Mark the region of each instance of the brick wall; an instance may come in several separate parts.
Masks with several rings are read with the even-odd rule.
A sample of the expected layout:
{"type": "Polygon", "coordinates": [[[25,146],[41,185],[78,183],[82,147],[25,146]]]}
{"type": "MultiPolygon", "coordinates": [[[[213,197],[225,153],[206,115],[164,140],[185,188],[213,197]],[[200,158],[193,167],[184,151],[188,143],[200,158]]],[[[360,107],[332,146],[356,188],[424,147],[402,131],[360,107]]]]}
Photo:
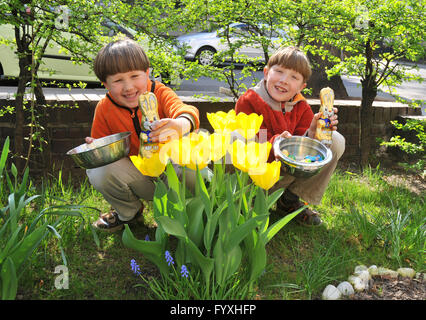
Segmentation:
{"type": "MultiPolygon", "coordinates": [[[[95,107],[101,96],[93,95],[77,95],[71,97],[47,97],[47,104],[54,104],[72,106],[72,108],[58,107],[47,111],[48,144],[44,148],[49,152],[44,164],[32,167],[32,172],[42,170],[57,171],[60,167],[66,175],[70,173],[74,176],[81,176],[85,174],[83,170],[75,165],[72,159],[64,154],[70,149],[84,143],[84,138],[90,135],[91,124],[95,107]]],[[[358,161],[359,127],[359,120],[360,100],[335,100],[335,106],[339,108],[339,131],[346,139],[346,149],[342,160],[358,161]]],[[[373,106],[373,126],[371,134],[372,143],[377,147],[376,138],[381,137],[388,140],[392,135],[393,126],[389,122],[402,115],[421,115],[420,109],[415,110],[405,105],[389,102],[375,102],[373,106]]],[[[196,106],[200,112],[200,127],[212,131],[206,116],[206,112],[227,111],[234,107],[234,102],[224,99],[218,102],[210,102],[190,97],[181,97],[184,102],[196,106]]],[[[14,137],[14,115],[6,115],[0,118],[0,146],[2,146],[6,136],[14,137]]],[[[314,100],[308,100],[314,112],[318,112],[320,101],[314,100]]],[[[12,104],[13,100],[2,99],[0,103],[0,107],[12,104]]]]}

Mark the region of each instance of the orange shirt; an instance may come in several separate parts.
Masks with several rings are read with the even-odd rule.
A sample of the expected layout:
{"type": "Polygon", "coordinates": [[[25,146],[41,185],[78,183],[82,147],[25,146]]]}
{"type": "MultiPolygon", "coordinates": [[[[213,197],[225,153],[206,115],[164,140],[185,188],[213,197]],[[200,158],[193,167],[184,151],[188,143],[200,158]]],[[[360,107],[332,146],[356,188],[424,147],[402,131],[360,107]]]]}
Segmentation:
{"type": "MultiPolygon", "coordinates": [[[[129,155],[137,155],[139,151],[139,139],[134,126],[132,117],[136,115],[141,122],[142,115],[138,107],[130,108],[123,106],[117,106],[106,96],[99,101],[96,107],[91,132],[91,137],[98,138],[113,134],[127,131],[131,131],[130,142],[130,150],[129,155]]],[[[154,93],[156,95],[158,103],[158,110],[160,118],[176,118],[180,115],[187,114],[191,115],[195,122],[194,129],[199,128],[199,112],[197,108],[183,103],[174,91],[160,82],[156,82],[154,93]]],[[[151,91],[152,81],[148,82],[148,91],[151,91]]]]}

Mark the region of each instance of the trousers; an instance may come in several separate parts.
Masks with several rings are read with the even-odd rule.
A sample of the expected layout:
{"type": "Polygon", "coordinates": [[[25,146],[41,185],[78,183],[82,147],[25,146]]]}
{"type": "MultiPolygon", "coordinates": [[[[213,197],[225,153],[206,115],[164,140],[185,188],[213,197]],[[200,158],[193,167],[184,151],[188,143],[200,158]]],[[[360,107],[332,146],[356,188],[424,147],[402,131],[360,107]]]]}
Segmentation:
{"type": "MultiPolygon", "coordinates": [[[[86,170],[89,181],[94,188],[102,194],[105,199],[118,214],[121,221],[130,221],[142,207],[141,199],[149,201],[153,199],[155,188],[155,183],[158,178],[144,176],[133,164],[130,158],[126,157],[110,164],[100,167],[86,170]]],[[[186,185],[191,190],[195,190],[196,172],[187,168],[185,172],[186,185]]],[[[182,168],[177,165],[173,165],[179,178],[182,176],[182,168]]],[[[163,173],[159,178],[167,185],[167,176],[163,173]]]]}

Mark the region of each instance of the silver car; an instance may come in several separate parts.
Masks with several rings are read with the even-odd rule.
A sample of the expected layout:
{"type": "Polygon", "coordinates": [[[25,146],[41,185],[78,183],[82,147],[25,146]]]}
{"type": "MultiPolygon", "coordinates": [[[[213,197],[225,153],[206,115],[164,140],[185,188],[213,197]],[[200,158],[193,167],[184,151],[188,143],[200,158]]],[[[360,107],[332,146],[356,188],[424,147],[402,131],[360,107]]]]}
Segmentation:
{"type": "MultiPolygon", "coordinates": [[[[220,28],[212,31],[206,30],[199,32],[176,37],[180,47],[186,48],[185,59],[191,61],[197,60],[202,65],[213,65],[214,61],[214,55],[218,52],[227,50],[228,48],[226,41],[224,41],[224,28],[220,28]]],[[[238,51],[239,54],[247,56],[250,59],[257,60],[261,62],[265,61],[263,49],[259,44],[252,44],[250,45],[243,45],[238,51]]],[[[230,39],[231,43],[241,39],[250,37],[252,33],[249,32],[249,27],[243,23],[234,23],[230,25],[231,29],[230,39]]],[[[270,51],[276,50],[280,45],[281,40],[288,38],[285,32],[281,30],[278,30],[271,33],[272,34],[270,51]]]]}

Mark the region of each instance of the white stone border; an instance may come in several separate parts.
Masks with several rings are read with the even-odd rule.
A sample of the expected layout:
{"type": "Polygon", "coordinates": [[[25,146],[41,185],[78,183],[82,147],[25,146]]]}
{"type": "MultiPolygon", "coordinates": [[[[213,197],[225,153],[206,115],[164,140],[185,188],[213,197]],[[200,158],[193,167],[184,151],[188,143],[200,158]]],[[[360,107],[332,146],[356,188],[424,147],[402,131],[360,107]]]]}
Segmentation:
{"type": "Polygon", "coordinates": [[[424,273],[417,273],[413,268],[400,268],[396,271],[386,268],[373,265],[367,268],[364,264],[356,266],[353,274],[348,277],[348,281],[343,281],[336,287],[330,284],[326,286],[322,294],[322,300],[338,300],[344,297],[348,297],[352,295],[356,292],[361,292],[369,289],[372,283],[372,278],[376,276],[387,276],[391,278],[406,277],[413,279],[414,278],[424,282],[426,281],[426,277],[424,273]]]}

